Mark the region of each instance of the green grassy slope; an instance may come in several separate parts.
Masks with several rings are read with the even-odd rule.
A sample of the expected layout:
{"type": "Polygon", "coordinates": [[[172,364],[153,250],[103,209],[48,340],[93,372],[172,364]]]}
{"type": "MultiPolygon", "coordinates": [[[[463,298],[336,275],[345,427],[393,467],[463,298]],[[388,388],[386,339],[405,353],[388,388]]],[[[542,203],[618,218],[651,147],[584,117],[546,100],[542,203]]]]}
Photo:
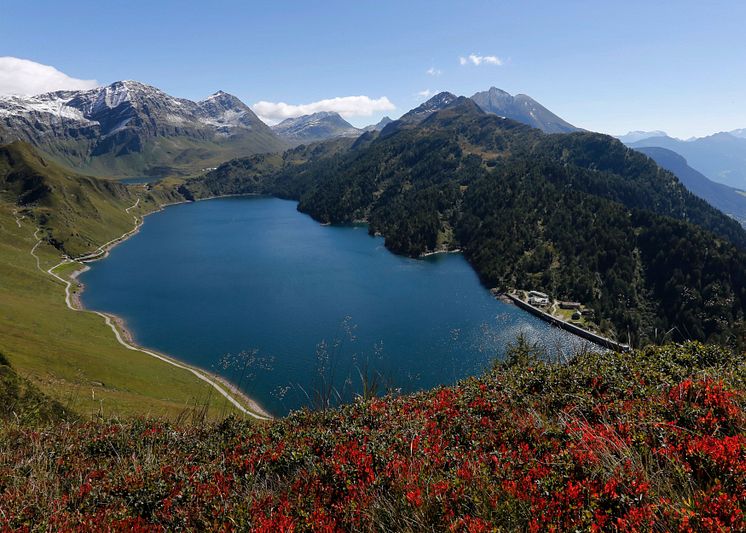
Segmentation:
{"type": "Polygon", "coordinates": [[[42,237],[65,253],[74,256],[89,250],[132,228],[134,218],[124,210],[135,203],[137,199],[132,189],[122,185],[89,177],[75,175],[68,169],[42,156],[26,143],[15,142],[0,148],[0,178],[1,196],[4,201],[15,205],[16,209],[35,223],[42,231],[42,237]]]}
{"type": "MultiPolygon", "coordinates": [[[[101,317],[92,313],[72,311],[66,307],[64,285],[45,271],[59,263],[64,252],[73,255],[85,253],[133,228],[135,215],[141,216],[171,198],[167,193],[134,188],[78,176],[39,157],[27,146],[0,147],[0,331],[0,349],[20,374],[26,377],[43,391],[73,410],[86,415],[102,411],[108,415],[149,414],[170,417],[209,403],[213,416],[229,409],[211,388],[190,373],[121,346],[101,317]],[[39,266],[30,252],[38,241],[34,234],[40,226],[41,243],[36,248],[39,266]],[[135,204],[139,198],[138,207],[125,214],[125,208],[135,204]]],[[[71,273],[75,267],[69,265],[56,272],[61,275],[71,273]]]]}
{"type": "Polygon", "coordinates": [[[251,154],[277,152],[285,148],[283,142],[270,133],[253,132],[250,134],[233,136],[229,138],[201,139],[185,136],[156,137],[148,138],[140,151],[118,150],[91,156],[85,156],[89,150],[90,141],[85,140],[60,142],[53,145],[43,145],[38,149],[51,159],[63,165],[78,169],[84,173],[103,178],[120,178],[150,176],[154,177],[171,176],[187,176],[201,173],[205,168],[214,167],[228,160],[251,154]]]}
{"type": "Polygon", "coordinates": [[[59,402],[51,399],[39,391],[39,389],[27,380],[17,374],[5,356],[0,353],[0,422],[14,422],[24,425],[32,425],[60,421],[68,418],[69,414],[59,402]]]}

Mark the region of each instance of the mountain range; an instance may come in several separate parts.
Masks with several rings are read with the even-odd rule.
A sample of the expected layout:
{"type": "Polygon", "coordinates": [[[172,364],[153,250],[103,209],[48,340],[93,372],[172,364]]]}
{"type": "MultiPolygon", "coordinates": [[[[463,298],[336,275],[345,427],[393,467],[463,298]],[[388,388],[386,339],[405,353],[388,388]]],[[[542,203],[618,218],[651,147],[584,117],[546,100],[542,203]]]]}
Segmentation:
{"type": "Polygon", "coordinates": [[[634,131],[631,131],[624,135],[619,135],[615,137],[625,144],[630,144],[636,142],[655,137],[668,137],[667,133],[661,130],[649,131],[638,130],[634,131]]]}
{"type": "MultiPolygon", "coordinates": [[[[565,121],[528,96],[520,94],[515,96],[492,86],[489,90],[474,94],[471,98],[483,111],[520,122],[548,133],[567,133],[580,130],[565,121]]],[[[360,129],[354,127],[336,113],[322,112],[288,119],[272,127],[273,131],[289,143],[294,145],[340,137],[356,137],[364,132],[381,131],[394,121],[388,117],[384,117],[379,123],[360,129]]],[[[455,100],[457,95],[447,92],[442,92],[411,110],[398,119],[396,128],[417,124],[439,109],[455,100]]]]}
{"type": "MultiPolygon", "coordinates": [[[[278,152],[290,146],[340,137],[356,137],[365,132],[381,131],[393,121],[387,116],[378,123],[361,129],[353,126],[336,112],[322,112],[287,119],[270,128],[259,119],[250,108],[234,96],[220,91],[198,102],[171,96],[156,88],[134,81],[119,81],[103,87],[78,91],[60,91],[31,96],[0,96],[0,144],[21,140],[29,143],[50,159],[88,174],[115,178],[149,176],[188,175],[236,157],[260,153],[278,152]]],[[[484,111],[521,122],[550,133],[578,130],[526,95],[513,96],[492,86],[488,91],[476,93],[472,98],[484,111]]],[[[442,100],[432,99],[400,118],[398,124],[415,123],[428,116],[437,106],[457,98],[449,93],[441,93],[442,100]]]]}
{"type": "Polygon", "coordinates": [[[281,150],[285,144],[238,98],[220,91],[199,102],[173,97],[156,88],[134,81],[120,81],[107,86],[83,91],[60,91],[27,97],[15,96],[0,96],[0,144],[22,139],[34,146],[51,159],[90,174],[115,177],[187,174],[240,155],[281,150]]]}
{"type": "MultiPolygon", "coordinates": [[[[525,95],[513,95],[493,87],[486,91],[477,93],[470,98],[485,112],[518,121],[548,133],[565,133],[579,130],[553,113],[531,98],[525,95]]],[[[388,117],[384,117],[377,124],[367,126],[361,129],[356,128],[342,118],[339,114],[332,112],[321,112],[294,118],[289,118],[271,128],[275,133],[290,144],[296,145],[340,137],[356,137],[365,132],[381,131],[394,121],[388,117]]],[[[417,124],[439,109],[457,99],[456,95],[448,92],[442,92],[406,113],[397,122],[397,128],[409,124],[417,124]]]]}
{"type": "MultiPolygon", "coordinates": [[[[0,97],[0,144],[16,140],[27,141],[51,161],[65,165],[87,174],[110,177],[189,175],[231,159],[261,153],[279,153],[288,147],[338,138],[360,138],[360,142],[366,142],[379,131],[384,137],[401,129],[417,126],[431,115],[459,99],[452,93],[442,92],[393,121],[385,116],[378,124],[356,129],[336,112],[321,112],[287,119],[269,128],[237,97],[220,91],[199,102],[173,97],[153,87],[134,81],[123,81],[86,91],[61,91],[28,97],[14,96],[0,97]]],[[[657,155],[692,191],[739,220],[744,221],[743,196],[738,190],[746,180],[746,130],[736,130],[699,139],[681,140],[672,138],[660,131],[635,131],[619,138],[629,145],[638,149],[658,147],[683,155],[684,163],[664,152],[649,152],[651,156],[657,155]],[[733,185],[720,187],[714,182],[725,182],[733,185]]],[[[483,112],[519,122],[548,133],[563,133],[581,131],[526,95],[512,95],[495,87],[472,95],[471,99],[483,112]]]]}
{"type": "MultiPolygon", "coordinates": [[[[547,133],[567,133],[581,130],[568,123],[531,98],[525,95],[513,95],[492,86],[489,90],[476,93],[470,98],[483,112],[522,123],[547,133]]],[[[383,134],[388,135],[400,129],[416,125],[422,122],[434,113],[450,105],[459,99],[455,94],[448,92],[441,92],[417,107],[407,112],[396,121],[390,121],[383,127],[383,134]]]]}
{"type": "Polygon", "coordinates": [[[746,192],[711,180],[696,170],[689,166],[685,158],[673,151],[658,147],[644,147],[636,149],[652,158],[658,165],[673,173],[689,191],[706,200],[712,205],[737,220],[746,227],[746,192]]]}
{"type": "Polygon", "coordinates": [[[355,138],[366,132],[380,131],[393,120],[387,116],[383,117],[378,123],[369,125],[358,129],[348,122],[336,112],[318,112],[287,119],[270,127],[277,135],[289,144],[294,146],[342,137],[355,138]]]}
{"type": "Polygon", "coordinates": [[[661,132],[639,132],[631,138],[629,134],[620,138],[625,143],[634,148],[660,147],[673,151],[685,158],[690,166],[703,174],[711,180],[741,190],[746,190],[746,135],[743,130],[736,130],[729,132],[721,132],[705,137],[683,140],[667,136],[661,132]]]}

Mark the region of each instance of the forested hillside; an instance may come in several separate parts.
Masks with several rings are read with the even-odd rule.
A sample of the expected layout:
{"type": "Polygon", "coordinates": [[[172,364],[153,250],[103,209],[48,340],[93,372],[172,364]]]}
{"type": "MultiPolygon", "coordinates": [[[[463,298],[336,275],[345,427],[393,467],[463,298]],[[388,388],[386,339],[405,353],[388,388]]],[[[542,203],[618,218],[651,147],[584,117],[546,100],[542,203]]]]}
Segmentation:
{"type": "Polygon", "coordinates": [[[668,149],[657,147],[644,147],[635,149],[652,158],[659,165],[675,174],[689,190],[715,207],[737,220],[746,227],[746,192],[713,181],[691,167],[683,157],[668,149]]]}
{"type": "Polygon", "coordinates": [[[530,288],[548,291],[559,298],[579,300],[597,309],[605,332],[633,343],[690,338],[736,344],[745,342],[744,313],[746,306],[746,233],[738,224],[686,190],[672,174],[609,136],[585,132],[551,136],[514,121],[483,113],[471,100],[459,98],[422,120],[389,124],[380,136],[368,132],[347,149],[338,145],[310,145],[289,152],[267,165],[267,158],[236,161],[186,185],[199,194],[222,191],[228,182],[232,192],[261,192],[299,199],[299,208],[321,222],[342,223],[367,220],[370,232],[383,235],[390,250],[413,256],[440,249],[461,248],[487,285],[503,289],[530,288]]]}

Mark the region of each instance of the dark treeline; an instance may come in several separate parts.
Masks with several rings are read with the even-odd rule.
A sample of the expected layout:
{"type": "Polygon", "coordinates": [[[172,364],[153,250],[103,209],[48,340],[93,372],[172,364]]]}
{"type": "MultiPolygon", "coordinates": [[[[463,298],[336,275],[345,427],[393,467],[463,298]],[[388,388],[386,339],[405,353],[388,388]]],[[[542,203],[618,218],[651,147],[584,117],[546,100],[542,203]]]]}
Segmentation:
{"type": "Polygon", "coordinates": [[[322,222],[340,223],[367,220],[371,234],[382,234],[390,250],[413,257],[432,250],[461,248],[486,285],[503,289],[528,288],[547,291],[557,298],[578,300],[595,309],[602,330],[622,340],[640,343],[691,338],[742,346],[746,340],[744,317],[746,299],[746,232],[735,222],[686,190],[673,175],[611,137],[587,132],[551,136],[515,122],[480,112],[469,100],[461,99],[418,124],[392,123],[378,138],[368,133],[356,142],[345,140],[298,147],[280,156],[261,156],[233,161],[185,186],[197,195],[257,192],[298,199],[300,209],[322,222]]]}

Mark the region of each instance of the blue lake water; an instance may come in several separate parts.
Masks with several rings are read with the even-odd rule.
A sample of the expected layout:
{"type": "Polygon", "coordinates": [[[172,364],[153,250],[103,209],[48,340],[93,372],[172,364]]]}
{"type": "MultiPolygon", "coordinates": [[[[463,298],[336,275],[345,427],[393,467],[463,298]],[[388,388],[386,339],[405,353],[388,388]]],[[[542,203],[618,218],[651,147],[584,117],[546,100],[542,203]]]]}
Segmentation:
{"type": "Polygon", "coordinates": [[[483,370],[521,333],[553,350],[561,349],[567,355],[588,343],[492,297],[461,254],[436,255],[420,260],[396,256],[385,249],[383,239],[369,236],[364,226],[323,226],[296,210],[296,203],[279,199],[246,197],[217,199],[173,206],[149,216],[138,234],[113,249],[108,258],[95,263],[80,277],[86,288],[82,300],[87,308],[115,313],[124,319],[138,343],[231,378],[268,410],[277,415],[310,403],[308,398],[330,381],[346,400],[360,387],[360,369],[380,375],[387,386],[409,390],[450,383],[483,370]],[[243,352],[256,355],[229,358],[243,352]]]}

